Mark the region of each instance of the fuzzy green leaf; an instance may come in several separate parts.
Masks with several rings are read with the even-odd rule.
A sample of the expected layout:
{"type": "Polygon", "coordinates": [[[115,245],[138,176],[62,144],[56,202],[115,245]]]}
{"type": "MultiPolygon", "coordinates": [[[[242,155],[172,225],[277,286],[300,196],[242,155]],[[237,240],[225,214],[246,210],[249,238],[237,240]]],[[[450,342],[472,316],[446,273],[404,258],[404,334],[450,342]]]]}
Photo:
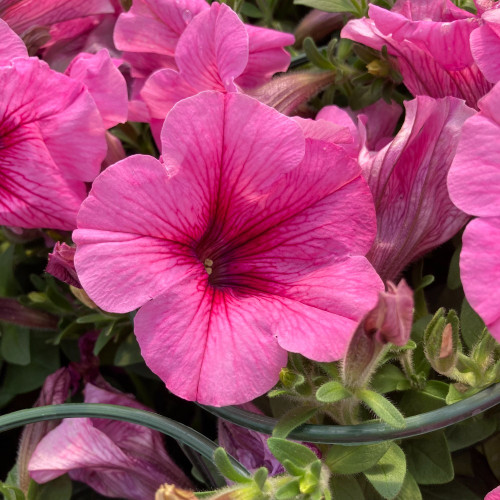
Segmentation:
{"type": "Polygon", "coordinates": [[[30,351],[30,332],[28,328],[23,327],[16,325],[3,323],[1,327],[2,334],[1,341],[1,355],[3,359],[10,363],[24,366],[29,364],[31,360],[30,351]]]}
{"type": "Polygon", "coordinates": [[[364,472],[366,478],[380,495],[385,499],[390,500],[395,498],[402,488],[406,473],[406,461],[404,452],[400,447],[391,442],[389,449],[375,466],[364,472]]]}
{"type": "Polygon", "coordinates": [[[398,409],[388,400],[383,396],[373,391],[365,390],[366,389],[357,391],[356,396],[363,402],[383,421],[395,428],[405,428],[405,419],[398,409]]]}
{"type": "Polygon", "coordinates": [[[316,395],[316,399],[321,402],[328,403],[333,403],[349,397],[352,395],[340,382],[335,381],[331,381],[324,384],[317,390],[316,395]]]}
{"type": "Polygon", "coordinates": [[[288,440],[274,437],[270,437],[267,442],[269,449],[274,456],[282,463],[286,460],[288,460],[298,467],[304,468],[311,464],[317,460],[317,456],[312,450],[305,446],[288,440]]]}
{"type": "Polygon", "coordinates": [[[398,367],[390,363],[387,363],[378,370],[373,379],[371,385],[372,389],[377,392],[382,394],[398,390],[406,390],[410,388],[410,382],[398,367]]]}
{"type": "Polygon", "coordinates": [[[391,442],[384,442],[370,445],[352,446],[332,445],[327,455],[325,462],[334,474],[354,474],[362,472],[374,466],[388,450],[391,442]]]}
{"type": "Polygon", "coordinates": [[[63,475],[53,480],[43,484],[39,484],[34,481],[31,481],[28,491],[27,500],[70,500],[72,493],[72,482],[68,475],[63,475]]]}
{"type": "Polygon", "coordinates": [[[394,500],[422,500],[422,495],[419,487],[417,483],[413,477],[410,472],[407,471],[403,485],[400,491],[394,500]]]}
{"type": "Polygon", "coordinates": [[[228,456],[226,452],[223,448],[219,447],[214,452],[213,458],[216,465],[219,470],[223,476],[232,481],[236,483],[247,483],[252,482],[252,478],[243,475],[236,471],[230,461],[228,456]]]}
{"type": "Polygon", "coordinates": [[[319,409],[315,406],[306,405],[293,408],[283,415],[273,430],[273,437],[280,438],[286,438],[294,429],[307,422],[319,409]]]}
{"type": "Polygon", "coordinates": [[[443,431],[430,433],[415,439],[409,439],[404,441],[403,446],[407,456],[408,469],[418,484],[443,484],[452,480],[454,476],[454,470],[447,442],[443,431]]]}
{"type": "Polygon", "coordinates": [[[25,496],[23,492],[18,488],[14,486],[5,484],[0,482],[0,492],[3,496],[5,500],[25,500],[25,496]]]}
{"type": "Polygon", "coordinates": [[[363,491],[355,477],[345,476],[343,477],[332,477],[330,481],[330,486],[332,490],[334,500],[364,500],[365,498],[363,491]]]}
{"type": "Polygon", "coordinates": [[[290,500],[295,499],[300,496],[299,482],[298,478],[289,482],[282,486],[276,491],[275,496],[275,500],[290,500]]]}

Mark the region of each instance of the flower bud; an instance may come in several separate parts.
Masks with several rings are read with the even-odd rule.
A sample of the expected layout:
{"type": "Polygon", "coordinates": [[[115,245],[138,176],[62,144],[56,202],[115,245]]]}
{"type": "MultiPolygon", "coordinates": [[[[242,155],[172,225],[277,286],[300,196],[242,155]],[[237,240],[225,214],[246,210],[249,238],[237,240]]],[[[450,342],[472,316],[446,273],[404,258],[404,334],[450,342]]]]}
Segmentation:
{"type": "Polygon", "coordinates": [[[445,374],[449,374],[456,367],[458,356],[460,350],[459,327],[459,321],[456,312],[451,309],[446,317],[444,315],[444,308],[440,308],[429,323],[424,334],[424,348],[426,357],[431,365],[438,373],[445,374]]]}
{"type": "Polygon", "coordinates": [[[332,71],[323,71],[321,72],[296,72],[278,76],[269,82],[257,88],[249,90],[246,93],[267,105],[274,108],[285,115],[290,116],[296,112],[298,108],[319,92],[335,81],[335,73],[332,71]]]}
{"type": "Polygon", "coordinates": [[[56,242],[52,253],[49,254],[48,258],[49,258],[46,270],[47,273],[51,274],[58,279],[76,288],[82,288],[77,275],[74,264],[74,257],[76,248],[70,246],[65,243],[56,242]]]}
{"type": "Polygon", "coordinates": [[[302,20],[297,27],[294,34],[296,42],[295,43],[295,47],[300,48],[305,38],[310,37],[315,41],[318,41],[334,31],[341,28],[344,23],[345,13],[331,13],[313,9],[302,20]]]}
{"type": "Polygon", "coordinates": [[[376,59],[365,65],[369,73],[374,76],[383,78],[387,77],[390,73],[391,67],[388,61],[378,60],[380,59],[376,59]]]}

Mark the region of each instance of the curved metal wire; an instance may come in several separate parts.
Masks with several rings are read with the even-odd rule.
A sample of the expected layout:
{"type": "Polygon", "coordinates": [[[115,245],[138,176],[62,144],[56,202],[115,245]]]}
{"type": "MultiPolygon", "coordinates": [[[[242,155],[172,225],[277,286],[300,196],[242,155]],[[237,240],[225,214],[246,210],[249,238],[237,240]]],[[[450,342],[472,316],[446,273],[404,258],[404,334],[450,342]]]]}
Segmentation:
{"type": "MultiPolygon", "coordinates": [[[[406,438],[428,433],[445,427],[479,414],[500,403],[500,384],[496,384],[464,400],[436,410],[406,418],[406,426],[402,429],[395,429],[384,423],[377,422],[346,426],[334,425],[303,425],[295,430],[288,436],[290,439],[315,443],[341,444],[352,445],[366,444],[383,441],[406,438]]],[[[215,415],[238,425],[270,435],[278,420],[266,416],[254,414],[236,407],[227,407],[219,408],[203,406],[203,408],[215,415]]]]}
{"type": "MultiPolygon", "coordinates": [[[[67,418],[103,418],[124,421],[144,426],[160,432],[188,446],[213,463],[213,453],[218,446],[205,436],[187,426],[160,415],[143,410],[117,405],[90,403],[70,403],[65,404],[45,406],[21,410],[0,416],[0,433],[5,431],[40,421],[67,418]]],[[[250,476],[248,470],[234,458],[229,457],[234,468],[241,474],[250,476]]]]}

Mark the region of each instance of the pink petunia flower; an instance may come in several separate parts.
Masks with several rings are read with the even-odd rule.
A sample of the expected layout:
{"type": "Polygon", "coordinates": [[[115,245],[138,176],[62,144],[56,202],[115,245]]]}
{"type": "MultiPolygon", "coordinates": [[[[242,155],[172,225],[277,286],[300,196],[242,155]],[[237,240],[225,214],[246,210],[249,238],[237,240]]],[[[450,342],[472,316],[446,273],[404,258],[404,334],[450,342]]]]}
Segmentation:
{"type": "Polygon", "coordinates": [[[457,7],[449,0],[426,1],[408,0],[398,0],[391,11],[373,5],[369,5],[369,18],[352,20],[342,29],[341,36],[379,50],[385,45],[389,54],[395,58],[397,66],[403,77],[404,83],[414,96],[425,95],[437,98],[448,96],[454,96],[465,100],[469,106],[475,107],[478,100],[490,90],[491,85],[485,78],[474,61],[469,44],[469,36],[480,24],[479,17],[457,7]]]}
{"type": "Polygon", "coordinates": [[[463,235],[463,246],[460,259],[461,277],[466,297],[471,305],[482,318],[493,336],[500,341],[500,306],[498,300],[498,294],[500,279],[500,267],[498,260],[500,249],[500,147],[498,139],[500,131],[500,120],[498,114],[500,103],[500,83],[497,83],[489,94],[479,101],[480,112],[466,121],[455,158],[449,172],[448,185],[451,199],[462,211],[479,217],[469,223],[463,235]]]}
{"type": "Polygon", "coordinates": [[[489,8],[481,13],[481,26],[472,32],[470,38],[470,45],[472,54],[477,65],[488,81],[494,83],[500,81],[500,60],[498,56],[500,49],[500,4],[491,2],[492,4],[489,8]]]}
{"type": "Polygon", "coordinates": [[[406,115],[402,128],[392,141],[376,153],[370,152],[365,147],[359,156],[361,166],[374,198],[378,223],[376,240],[367,256],[383,280],[395,280],[408,264],[449,239],[467,222],[468,216],[455,207],[448,196],[446,178],[457,147],[463,123],[475,112],[462,101],[452,97],[437,99],[421,96],[405,103],[406,115]]]}
{"type": "MultiPolygon", "coordinates": [[[[211,8],[205,0],[135,0],[131,8],[128,12],[121,14],[117,22],[114,37],[116,47],[123,51],[135,53],[144,53],[157,54],[163,56],[174,56],[179,39],[189,24],[195,20],[199,14],[211,8]]],[[[243,66],[244,70],[235,82],[244,88],[251,88],[264,83],[270,79],[274,73],[287,70],[290,60],[290,55],[282,48],[293,43],[295,38],[289,34],[264,28],[244,24],[248,38],[248,59],[243,66]]],[[[206,50],[203,45],[199,45],[198,50],[206,50]]],[[[156,69],[163,67],[160,63],[156,69]]],[[[236,60],[232,64],[240,64],[236,60]]],[[[226,47],[231,46],[226,41],[226,47]]],[[[214,42],[209,42],[210,47],[214,42]]],[[[203,37],[207,32],[203,31],[203,37]]],[[[223,43],[220,39],[217,43],[223,43]]]]}
{"type": "Polygon", "coordinates": [[[486,495],[484,500],[500,500],[500,486],[497,487],[491,491],[486,495]]]}
{"type": "MultiPolygon", "coordinates": [[[[153,497],[160,485],[165,482],[172,483],[182,488],[192,488],[190,481],[166,453],[160,433],[139,425],[126,422],[92,418],[63,419],[61,424],[44,436],[34,451],[29,462],[28,468],[31,478],[42,484],[69,472],[70,479],[84,482],[102,495],[133,500],[142,500],[153,497]]],[[[88,382],[84,389],[86,403],[100,403],[121,405],[145,410],[149,410],[129,396],[112,389],[102,389],[88,382]]]]}
{"type": "Polygon", "coordinates": [[[340,147],[321,141],[306,139],[298,124],[248,96],[205,92],[179,102],[167,116],[162,133],[162,160],[136,155],[110,167],[97,179],[79,215],[78,229],[73,233],[77,248],[75,263],[80,280],[90,297],[106,311],[125,312],[141,307],[135,318],[135,331],[145,361],[171,391],[184,398],[218,406],[249,401],[274,386],[291,350],[321,361],[341,358],[358,319],[374,304],[381,281],[363,256],[372,244],[375,228],[372,200],[357,164],[348,158],[340,147]]]}
{"type": "Polygon", "coordinates": [[[15,34],[0,22],[0,85],[2,92],[0,99],[0,141],[2,145],[0,152],[0,224],[28,228],[49,228],[71,230],[76,226],[76,214],[86,194],[85,182],[92,181],[98,173],[106,151],[106,142],[101,118],[94,101],[83,84],[53,71],[42,61],[22,55],[19,45],[13,42],[15,34]]]}

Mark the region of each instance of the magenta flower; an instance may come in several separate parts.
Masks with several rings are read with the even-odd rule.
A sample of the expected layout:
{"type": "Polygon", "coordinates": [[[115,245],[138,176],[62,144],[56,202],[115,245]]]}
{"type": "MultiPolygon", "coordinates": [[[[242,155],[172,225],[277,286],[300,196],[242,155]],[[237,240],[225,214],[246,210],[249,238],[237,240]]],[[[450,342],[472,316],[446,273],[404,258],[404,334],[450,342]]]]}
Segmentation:
{"type": "Polygon", "coordinates": [[[3,0],[0,5],[0,16],[16,33],[21,35],[28,29],[39,26],[48,26],[57,23],[73,19],[82,18],[93,15],[110,13],[114,11],[112,0],[87,0],[83,2],[79,0],[3,0]]]}
{"type": "Polygon", "coordinates": [[[500,83],[497,83],[489,94],[479,101],[480,112],[467,120],[464,126],[458,149],[448,177],[448,186],[452,201],[462,210],[478,218],[469,223],[463,235],[463,246],[460,259],[461,277],[466,297],[471,305],[482,318],[493,336],[500,341],[500,306],[497,299],[500,280],[500,267],[498,260],[500,249],[500,147],[498,139],[500,131],[500,120],[498,114],[500,103],[500,83]]]}
{"type": "Polygon", "coordinates": [[[82,288],[79,281],[74,265],[74,260],[75,248],[70,246],[65,243],[56,242],[53,252],[48,255],[48,263],[46,268],[46,272],[54,276],[60,280],[70,285],[78,288],[82,288]]]}
{"type": "Polygon", "coordinates": [[[127,121],[128,107],[128,99],[126,82],[105,48],[95,54],[85,53],[81,53],[74,58],[64,73],[71,78],[84,84],[92,96],[98,108],[102,118],[104,127],[108,129],[116,125],[127,121]]]}
{"type": "MultiPolygon", "coordinates": [[[[117,22],[114,36],[116,47],[128,52],[157,54],[163,56],[174,56],[178,41],[188,25],[201,13],[211,7],[203,0],[135,0],[130,10],[126,13],[121,14],[117,22]]],[[[269,80],[274,73],[287,70],[291,57],[282,47],[293,44],[295,38],[289,34],[245,24],[248,39],[248,59],[244,65],[242,61],[231,61],[237,66],[243,64],[243,71],[235,83],[245,88],[257,86],[269,80]]],[[[192,34],[192,40],[197,40],[197,50],[208,51],[208,46],[212,46],[214,42],[207,39],[208,31],[203,29],[200,35],[192,34]]],[[[231,47],[231,43],[220,41],[226,50],[231,47]]],[[[225,16],[226,21],[221,21],[222,25],[227,26],[228,15],[225,16]]],[[[234,34],[238,40],[241,36],[238,30],[234,34]]],[[[164,67],[161,63],[155,69],[164,67]]],[[[210,64],[214,59],[212,54],[210,64]]]]}
{"type": "Polygon", "coordinates": [[[497,487],[491,491],[486,495],[484,500],[500,500],[500,486],[497,487]]]}
{"type": "Polygon", "coordinates": [[[446,178],[457,147],[462,125],[474,112],[460,100],[450,97],[436,100],[425,96],[421,96],[405,103],[406,117],[402,128],[392,141],[376,153],[360,155],[360,163],[373,195],[377,214],[377,237],[367,257],[384,280],[395,280],[408,264],[449,239],[466,223],[468,217],[454,206],[448,196],[446,178]]]}
{"type": "Polygon", "coordinates": [[[317,360],[340,359],[357,320],[374,304],[381,281],[363,256],[371,245],[375,230],[372,201],[357,164],[348,158],[341,148],[321,141],[307,140],[298,124],[246,95],[205,92],[179,102],[168,115],[162,133],[162,160],[136,155],[110,167],[97,179],[79,215],[78,230],[73,233],[77,248],[75,263],[81,282],[92,299],[106,311],[125,312],[141,307],[135,318],[135,331],[146,363],[166,384],[171,391],[184,398],[214,405],[236,404],[253,399],[275,385],[289,349],[317,360]],[[134,196],[130,197],[130,186],[134,186],[134,196]]]}
{"type": "Polygon", "coordinates": [[[470,38],[470,43],[471,51],[475,61],[487,80],[493,83],[500,81],[500,61],[498,57],[500,49],[500,5],[496,3],[487,10],[482,13],[481,19],[482,23],[481,26],[472,32],[470,38]]]}
{"type": "Polygon", "coordinates": [[[439,0],[431,2],[421,2],[414,0],[399,0],[391,11],[373,5],[369,5],[369,18],[352,20],[342,29],[341,36],[380,50],[385,45],[390,55],[394,56],[397,66],[403,77],[404,83],[414,96],[425,95],[437,98],[448,96],[454,96],[465,100],[469,106],[475,107],[478,99],[488,92],[492,86],[485,78],[474,61],[469,44],[469,36],[481,23],[477,17],[457,7],[449,0],[439,0]]]}
{"type": "Polygon", "coordinates": [[[85,182],[92,181],[99,171],[101,162],[105,155],[106,145],[101,117],[91,96],[82,84],[53,71],[43,62],[33,58],[22,57],[20,47],[13,42],[14,35],[2,22],[0,34],[0,85],[2,89],[0,100],[0,138],[2,145],[0,156],[0,224],[29,228],[50,228],[72,230],[76,225],[76,214],[86,194],[85,182]]]}
{"type": "MultiPolygon", "coordinates": [[[[42,484],[67,473],[72,479],[86,483],[100,494],[111,497],[138,500],[152,498],[161,484],[167,482],[183,488],[192,488],[190,481],[166,453],[160,433],[139,425],[124,422],[92,418],[65,419],[42,439],[36,448],[29,463],[28,468],[31,478],[42,484]]],[[[100,403],[113,404],[148,410],[130,396],[115,391],[102,389],[87,382],[85,389],[85,403],[100,403]]]]}

